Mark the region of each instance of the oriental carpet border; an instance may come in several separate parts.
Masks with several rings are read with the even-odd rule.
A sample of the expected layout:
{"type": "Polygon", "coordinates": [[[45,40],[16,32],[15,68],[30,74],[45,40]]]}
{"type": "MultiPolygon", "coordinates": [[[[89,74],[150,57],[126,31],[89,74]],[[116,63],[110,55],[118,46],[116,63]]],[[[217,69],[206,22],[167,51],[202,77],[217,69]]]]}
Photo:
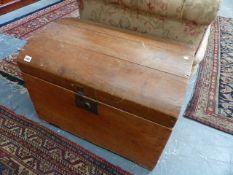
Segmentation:
{"type": "Polygon", "coordinates": [[[29,174],[46,174],[69,175],[73,174],[82,175],[129,175],[130,173],[114,165],[99,157],[77,144],[61,136],[45,127],[34,122],[22,116],[16,114],[12,111],[0,105],[0,174],[12,174],[16,175],[29,174]]]}
{"type": "Polygon", "coordinates": [[[211,32],[209,40],[208,47],[204,60],[200,64],[196,86],[191,100],[186,111],[185,116],[192,119],[200,122],[204,124],[233,135],[233,26],[233,19],[229,18],[219,17],[213,23],[211,28],[211,32]]]}

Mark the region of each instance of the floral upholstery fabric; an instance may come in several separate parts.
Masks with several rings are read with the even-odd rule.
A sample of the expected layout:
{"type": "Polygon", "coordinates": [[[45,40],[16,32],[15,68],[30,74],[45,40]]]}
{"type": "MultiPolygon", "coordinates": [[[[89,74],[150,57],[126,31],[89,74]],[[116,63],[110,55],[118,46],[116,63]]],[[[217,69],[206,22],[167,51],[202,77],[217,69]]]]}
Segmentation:
{"type": "Polygon", "coordinates": [[[141,10],[145,12],[150,12],[150,13],[159,15],[167,17],[173,17],[178,18],[181,16],[183,5],[184,0],[103,0],[107,3],[110,3],[119,5],[124,8],[125,7],[135,10],[141,10]]]}
{"type": "Polygon", "coordinates": [[[204,24],[208,25],[216,18],[218,10],[219,10],[220,0],[185,0],[184,6],[183,9],[183,17],[188,20],[193,21],[199,24],[204,24]]]}
{"type": "Polygon", "coordinates": [[[166,17],[171,17],[179,19],[183,19],[192,21],[198,24],[205,24],[209,25],[214,19],[216,17],[219,6],[219,0],[104,0],[106,3],[110,3],[119,5],[124,8],[128,8],[136,10],[141,10],[148,13],[148,12],[154,14],[166,17]]]}
{"type": "Polygon", "coordinates": [[[101,0],[84,0],[83,2],[84,7],[81,11],[81,19],[84,19],[109,25],[139,32],[164,38],[180,41],[187,43],[192,44],[197,48],[199,45],[205,30],[208,27],[205,25],[199,25],[190,21],[184,20],[184,21],[171,18],[158,16],[148,13],[139,12],[134,10],[126,9],[122,8],[118,5],[112,4],[107,4],[101,0]]]}

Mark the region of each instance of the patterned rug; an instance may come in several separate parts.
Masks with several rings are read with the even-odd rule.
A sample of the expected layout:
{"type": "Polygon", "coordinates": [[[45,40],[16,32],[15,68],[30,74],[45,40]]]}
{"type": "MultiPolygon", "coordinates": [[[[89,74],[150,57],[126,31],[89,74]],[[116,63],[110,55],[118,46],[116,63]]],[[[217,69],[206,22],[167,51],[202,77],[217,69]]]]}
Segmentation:
{"type": "Polygon", "coordinates": [[[212,24],[210,39],[209,37],[209,45],[204,59],[200,66],[199,71],[198,77],[195,90],[191,101],[188,107],[185,116],[220,130],[228,133],[233,134],[233,19],[220,17],[212,24]]]}
{"type": "MultiPolygon", "coordinates": [[[[35,31],[42,28],[42,27],[55,20],[60,18],[67,17],[79,17],[79,13],[78,4],[77,0],[66,0],[49,7],[36,12],[32,14],[15,21],[8,24],[4,26],[0,27],[0,32],[15,36],[19,38],[28,39],[33,33],[35,31]]],[[[9,80],[18,82],[19,84],[23,84],[21,73],[16,63],[16,55],[13,55],[0,61],[0,74],[4,76],[9,79],[9,80]]]]}
{"type": "Polygon", "coordinates": [[[80,146],[58,135],[52,131],[25,118],[16,114],[2,106],[0,106],[0,175],[30,175],[34,174],[65,175],[126,175],[131,174],[113,165],[91,153],[80,146]]]}

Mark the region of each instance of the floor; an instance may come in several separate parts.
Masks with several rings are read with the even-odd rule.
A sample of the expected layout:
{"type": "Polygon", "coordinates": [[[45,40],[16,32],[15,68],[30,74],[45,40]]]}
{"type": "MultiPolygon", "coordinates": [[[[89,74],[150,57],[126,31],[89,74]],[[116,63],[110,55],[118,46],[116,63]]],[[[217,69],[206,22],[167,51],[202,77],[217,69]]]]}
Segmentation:
{"type": "Polygon", "coordinates": [[[60,0],[40,0],[39,2],[35,3],[29,5],[12,12],[0,16],[0,26],[5,25],[5,24],[10,22],[15,19],[20,18],[29,14],[30,14],[36,10],[40,10],[42,8],[46,6],[52,5],[58,1],[62,1],[60,0]]]}
{"type": "MultiPolygon", "coordinates": [[[[108,151],[98,147],[75,136],[52,126],[39,119],[35,112],[29,96],[27,90],[23,87],[9,81],[2,77],[0,77],[0,104],[3,104],[16,112],[42,124],[62,135],[79,144],[94,153],[106,159],[110,162],[123,168],[131,172],[136,175],[148,175],[146,174],[155,175],[233,175],[233,136],[219,131],[183,117],[183,113],[192,93],[196,78],[195,74],[191,80],[187,92],[186,99],[184,104],[178,121],[156,167],[151,172],[123,158],[108,151]]],[[[233,5],[232,0],[223,0],[221,6],[219,14],[222,16],[233,18],[233,5]]],[[[9,43],[2,44],[2,38],[7,36],[0,35],[0,53],[5,53],[5,57],[10,52],[6,49],[9,43]]],[[[19,49],[17,46],[11,48],[11,51],[19,49]]],[[[18,41],[19,44],[23,45],[25,41],[18,41]]],[[[4,20],[4,16],[0,16],[0,24],[3,18],[4,20]]],[[[9,16],[5,17],[9,20],[9,16]]]]}

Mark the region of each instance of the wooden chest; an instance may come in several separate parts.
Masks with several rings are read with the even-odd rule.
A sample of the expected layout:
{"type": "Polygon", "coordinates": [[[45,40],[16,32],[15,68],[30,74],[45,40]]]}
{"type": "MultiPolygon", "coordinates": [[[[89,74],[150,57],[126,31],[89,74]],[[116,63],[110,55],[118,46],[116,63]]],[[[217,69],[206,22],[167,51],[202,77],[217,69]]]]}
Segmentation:
{"type": "Polygon", "coordinates": [[[64,19],[49,25],[43,30],[36,33],[21,52],[18,59],[18,64],[23,73],[25,82],[36,110],[41,118],[102,147],[112,151],[150,169],[154,167],[171,133],[180,111],[189,77],[191,73],[194,51],[192,47],[181,44],[160,39],[152,39],[136,34],[110,28],[105,28],[96,24],[70,19],[64,19]]]}

